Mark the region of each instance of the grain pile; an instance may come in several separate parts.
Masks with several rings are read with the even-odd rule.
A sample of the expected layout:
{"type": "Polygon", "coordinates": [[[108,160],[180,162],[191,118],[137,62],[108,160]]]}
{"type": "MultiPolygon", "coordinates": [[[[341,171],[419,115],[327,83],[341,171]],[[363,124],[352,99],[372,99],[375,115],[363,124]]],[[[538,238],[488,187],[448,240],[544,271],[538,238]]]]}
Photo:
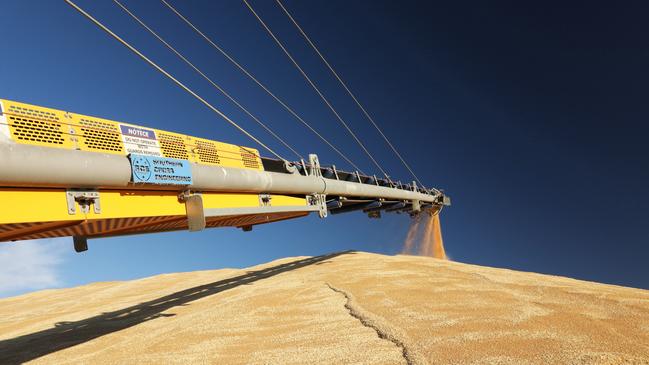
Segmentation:
{"type": "Polygon", "coordinates": [[[649,364],[649,291],[580,281],[566,278],[469,265],[420,256],[384,256],[356,251],[320,257],[284,259],[243,270],[223,270],[168,274],[133,281],[98,283],[69,289],[49,290],[0,300],[0,364],[11,364],[31,361],[38,364],[195,364],[482,364],[649,364]]]}

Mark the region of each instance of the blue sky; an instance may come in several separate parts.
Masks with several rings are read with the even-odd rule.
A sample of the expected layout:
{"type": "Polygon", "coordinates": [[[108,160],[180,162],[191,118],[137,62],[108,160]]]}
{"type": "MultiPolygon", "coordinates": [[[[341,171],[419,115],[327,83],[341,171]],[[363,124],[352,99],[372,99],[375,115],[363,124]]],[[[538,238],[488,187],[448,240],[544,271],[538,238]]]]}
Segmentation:
{"type": "MultiPolygon", "coordinates": [[[[446,250],[456,261],[546,273],[649,289],[647,212],[649,172],[647,162],[646,89],[649,79],[645,41],[649,26],[640,15],[649,10],[642,3],[618,5],[544,3],[537,6],[512,2],[481,3],[301,1],[284,2],[427,185],[447,189],[455,205],[442,214],[446,250]]],[[[5,1],[0,18],[4,57],[0,57],[0,97],[239,144],[258,147],[60,1],[15,1],[5,1]]],[[[346,249],[392,254],[398,252],[409,224],[408,217],[392,215],[376,221],[357,213],[320,219],[313,217],[256,227],[252,232],[224,229],[90,240],[90,251],[75,255],[68,239],[0,246],[0,276],[6,283],[36,270],[25,256],[40,264],[41,285],[28,280],[20,287],[5,285],[4,296],[45,287],[72,286],[94,281],[122,280],[169,272],[247,266],[285,256],[312,255],[346,249]],[[14,257],[22,257],[26,265],[16,264],[14,257]]],[[[241,2],[172,1],[179,10],[343,150],[367,172],[375,169],[241,2]]],[[[157,1],[129,1],[123,3],[303,154],[317,152],[322,163],[346,167],[343,161],[157,1]]],[[[410,176],[273,1],[251,1],[256,9],[390,173],[405,182],[410,176]]],[[[80,5],[274,148],[289,156],[272,138],[109,1],[78,0],[80,5]]]]}

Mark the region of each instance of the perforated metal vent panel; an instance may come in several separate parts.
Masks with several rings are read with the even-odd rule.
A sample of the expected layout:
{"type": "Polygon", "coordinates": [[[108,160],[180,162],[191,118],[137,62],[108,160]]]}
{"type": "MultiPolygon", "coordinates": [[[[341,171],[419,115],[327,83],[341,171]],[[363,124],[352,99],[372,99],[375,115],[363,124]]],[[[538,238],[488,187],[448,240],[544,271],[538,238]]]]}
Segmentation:
{"type": "Polygon", "coordinates": [[[199,157],[199,161],[204,163],[219,164],[221,163],[220,158],[218,152],[214,143],[207,142],[203,141],[196,141],[198,157],[199,157]]]}
{"type": "Polygon", "coordinates": [[[258,156],[253,152],[245,148],[241,147],[240,148],[240,152],[244,167],[250,168],[257,169],[260,167],[258,159],[258,156]]]}
{"type": "Polygon", "coordinates": [[[182,137],[174,135],[162,133],[158,133],[159,140],[161,147],[161,149],[165,157],[172,158],[188,160],[189,158],[186,146],[184,141],[182,137]]]}
{"type": "Polygon", "coordinates": [[[128,151],[124,141],[128,139],[130,143],[138,143],[136,139],[122,134],[121,124],[154,131],[157,141],[153,142],[163,157],[187,160],[193,163],[259,170],[263,170],[259,152],[255,149],[146,127],[142,127],[101,118],[53,109],[2,99],[3,111],[8,126],[0,128],[0,133],[8,134],[13,141],[17,143],[120,155],[126,155],[128,151]]]}
{"type": "Polygon", "coordinates": [[[59,121],[59,119],[54,113],[50,112],[33,109],[19,106],[15,105],[10,105],[7,111],[8,113],[21,115],[26,117],[30,117],[40,119],[51,121],[59,121]]]}
{"type": "Polygon", "coordinates": [[[51,122],[13,116],[8,116],[11,131],[14,138],[19,141],[30,142],[34,144],[57,145],[62,145],[65,143],[64,134],[61,128],[61,124],[56,122],[51,122]]]}
{"type": "Polygon", "coordinates": [[[83,134],[84,140],[84,144],[87,148],[95,150],[101,150],[119,152],[123,152],[123,147],[121,139],[119,134],[115,133],[107,132],[97,129],[81,128],[83,134]]]}
{"type": "Polygon", "coordinates": [[[79,124],[83,126],[92,128],[96,129],[100,129],[112,132],[119,133],[119,131],[116,125],[111,123],[94,120],[82,118],[79,120],[79,124]]]}
{"type": "Polygon", "coordinates": [[[81,119],[79,123],[83,126],[80,128],[83,138],[83,142],[85,147],[92,150],[119,152],[123,152],[123,144],[121,139],[121,135],[117,132],[116,126],[104,122],[86,119],[81,119]]]}

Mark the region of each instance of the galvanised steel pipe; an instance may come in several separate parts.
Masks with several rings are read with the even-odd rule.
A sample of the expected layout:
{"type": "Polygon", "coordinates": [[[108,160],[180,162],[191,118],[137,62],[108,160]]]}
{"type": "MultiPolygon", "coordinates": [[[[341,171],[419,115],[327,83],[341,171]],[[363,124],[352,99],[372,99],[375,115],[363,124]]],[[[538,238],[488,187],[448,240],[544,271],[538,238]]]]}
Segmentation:
{"type": "Polygon", "coordinates": [[[180,191],[189,188],[204,191],[266,193],[306,195],[313,194],[398,200],[416,200],[433,203],[439,201],[439,195],[430,195],[412,191],[313,176],[305,176],[298,174],[288,174],[218,166],[191,164],[192,169],[193,185],[186,186],[135,185],[131,183],[131,166],[127,157],[117,155],[43,147],[11,143],[0,143],[0,186],[10,187],[15,186],[80,188],[124,188],[168,190],[180,191]]]}
{"type": "Polygon", "coordinates": [[[194,182],[192,186],[198,190],[228,190],[246,192],[260,192],[290,194],[311,194],[315,193],[338,196],[377,198],[400,200],[419,200],[425,202],[434,202],[438,199],[438,195],[430,195],[412,191],[331,179],[313,176],[305,176],[297,174],[287,174],[272,172],[263,172],[252,170],[215,166],[193,165],[192,169],[194,182]]]}
{"type": "Polygon", "coordinates": [[[130,162],[126,157],[117,155],[43,147],[5,142],[0,142],[0,186],[58,187],[76,187],[80,188],[93,187],[127,187],[131,179],[131,171],[130,162]]]}

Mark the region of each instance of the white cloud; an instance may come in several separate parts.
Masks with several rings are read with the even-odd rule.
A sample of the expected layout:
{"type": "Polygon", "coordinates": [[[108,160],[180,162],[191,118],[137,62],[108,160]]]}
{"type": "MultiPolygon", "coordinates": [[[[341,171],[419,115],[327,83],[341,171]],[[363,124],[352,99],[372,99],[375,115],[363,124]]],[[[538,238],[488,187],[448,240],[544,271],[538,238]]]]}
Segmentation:
{"type": "Polygon", "coordinates": [[[62,286],[59,270],[65,259],[66,254],[72,251],[72,245],[69,238],[34,240],[0,243],[0,297],[15,295],[33,290],[62,286]]]}

